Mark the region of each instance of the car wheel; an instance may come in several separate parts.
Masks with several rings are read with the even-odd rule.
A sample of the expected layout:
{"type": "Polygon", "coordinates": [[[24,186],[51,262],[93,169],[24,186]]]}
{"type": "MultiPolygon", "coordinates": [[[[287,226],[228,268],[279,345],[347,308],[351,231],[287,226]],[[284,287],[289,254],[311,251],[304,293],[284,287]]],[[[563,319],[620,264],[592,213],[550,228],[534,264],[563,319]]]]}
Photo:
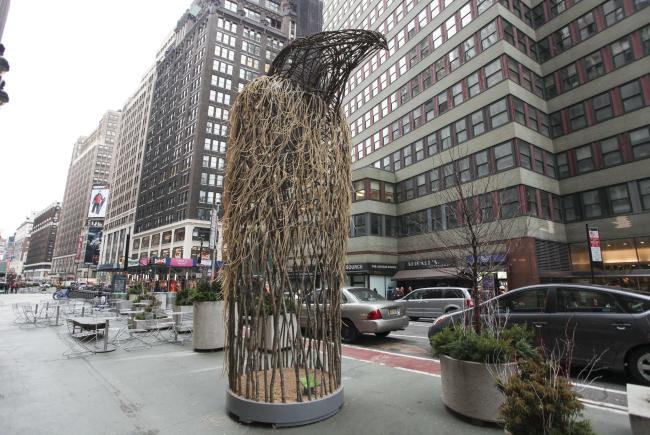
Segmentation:
{"type": "Polygon", "coordinates": [[[383,338],[387,337],[390,333],[390,331],[384,331],[386,332],[381,332],[375,333],[376,336],[382,338],[383,338]]]}
{"type": "Polygon", "coordinates": [[[445,314],[450,313],[458,310],[456,309],[458,308],[453,307],[451,308],[449,308],[445,310],[445,314]]]}
{"type": "Polygon", "coordinates": [[[410,317],[408,318],[412,321],[418,321],[419,319],[419,317],[410,317]]]}
{"type": "Polygon", "coordinates": [[[342,326],[341,337],[343,341],[347,343],[351,343],[357,340],[361,335],[357,329],[352,321],[348,319],[342,319],[342,326]]]}
{"type": "Polygon", "coordinates": [[[627,361],[630,374],[634,380],[643,385],[650,385],[650,347],[642,347],[632,351],[629,355],[627,361]]]}

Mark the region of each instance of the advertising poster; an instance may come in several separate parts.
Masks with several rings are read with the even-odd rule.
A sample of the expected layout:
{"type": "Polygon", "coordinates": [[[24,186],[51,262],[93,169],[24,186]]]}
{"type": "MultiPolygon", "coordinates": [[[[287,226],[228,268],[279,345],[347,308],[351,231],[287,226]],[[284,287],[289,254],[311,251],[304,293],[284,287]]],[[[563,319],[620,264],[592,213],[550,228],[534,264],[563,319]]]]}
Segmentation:
{"type": "Polygon", "coordinates": [[[93,186],[91,193],[88,215],[89,218],[105,218],[108,201],[109,193],[109,189],[104,186],[93,186]]]}
{"type": "Polygon", "coordinates": [[[101,243],[102,229],[98,227],[89,227],[86,240],[86,246],[84,258],[84,263],[98,265],[100,247],[101,243]]]}
{"type": "Polygon", "coordinates": [[[592,263],[602,263],[602,256],[600,240],[599,231],[597,228],[591,228],[588,230],[589,244],[591,256],[592,263]]]}
{"type": "Polygon", "coordinates": [[[84,247],[86,239],[87,231],[85,227],[81,232],[78,238],[77,243],[77,248],[75,258],[75,262],[78,263],[81,261],[82,252],[84,251],[84,247]]]}

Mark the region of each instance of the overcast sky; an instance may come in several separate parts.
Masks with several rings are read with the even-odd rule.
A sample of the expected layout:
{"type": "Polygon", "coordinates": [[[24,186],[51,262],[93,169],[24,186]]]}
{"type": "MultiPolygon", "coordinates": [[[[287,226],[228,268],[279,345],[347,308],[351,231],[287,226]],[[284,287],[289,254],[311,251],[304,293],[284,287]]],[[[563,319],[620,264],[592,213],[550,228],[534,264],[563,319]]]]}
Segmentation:
{"type": "Polygon", "coordinates": [[[10,103],[0,107],[0,233],[4,237],[11,235],[31,211],[39,211],[52,202],[63,200],[67,171],[73,146],[78,137],[91,133],[107,109],[119,110],[137,87],[141,78],[154,61],[155,54],[182,14],[193,0],[12,0],[2,42],[6,48],[5,55],[12,69],[3,76],[6,82],[5,91],[10,95],[10,103]]]}

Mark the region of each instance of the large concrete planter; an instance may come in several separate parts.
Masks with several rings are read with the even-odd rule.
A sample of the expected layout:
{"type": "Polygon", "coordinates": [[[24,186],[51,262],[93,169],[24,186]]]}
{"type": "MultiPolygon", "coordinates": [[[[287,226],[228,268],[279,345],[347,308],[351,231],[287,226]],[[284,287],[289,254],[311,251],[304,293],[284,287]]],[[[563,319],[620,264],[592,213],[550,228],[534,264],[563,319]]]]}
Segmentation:
{"type": "Polygon", "coordinates": [[[440,357],[442,381],[442,401],[448,408],[466,417],[487,422],[497,422],[501,420],[499,408],[505,399],[495,386],[495,377],[506,378],[512,375],[516,369],[516,363],[498,364],[490,364],[462,361],[444,355],[440,357]]]}
{"type": "MultiPolygon", "coordinates": [[[[299,328],[295,314],[292,313],[287,315],[287,324],[279,337],[279,348],[284,349],[290,347],[296,336],[299,328]]],[[[269,351],[273,351],[274,323],[273,316],[267,316],[264,331],[265,331],[264,340],[264,350],[269,351]]],[[[281,317],[278,320],[279,327],[282,328],[283,321],[281,317]]]]}
{"type": "Polygon", "coordinates": [[[193,334],[192,338],[194,351],[212,351],[224,348],[225,341],[224,318],[224,301],[207,301],[205,302],[195,302],[193,306],[193,334]]]}
{"type": "Polygon", "coordinates": [[[628,407],[628,411],[631,428],[633,435],[639,435],[650,433],[650,387],[632,384],[627,384],[628,407]]]}

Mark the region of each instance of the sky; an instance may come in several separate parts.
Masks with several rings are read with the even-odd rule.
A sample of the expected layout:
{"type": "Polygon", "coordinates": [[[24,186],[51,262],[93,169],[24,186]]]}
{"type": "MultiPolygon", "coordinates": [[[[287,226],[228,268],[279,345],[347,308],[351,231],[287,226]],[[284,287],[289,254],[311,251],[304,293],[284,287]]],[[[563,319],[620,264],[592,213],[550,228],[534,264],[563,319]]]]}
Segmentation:
{"type": "Polygon", "coordinates": [[[55,201],[62,201],[73,146],[78,137],[92,133],[107,110],[121,109],[155,59],[155,55],[193,0],[12,0],[2,42],[6,48],[4,56],[10,63],[11,70],[3,75],[11,102],[0,107],[0,230],[2,237],[10,236],[32,211],[39,211],[55,201]]]}

